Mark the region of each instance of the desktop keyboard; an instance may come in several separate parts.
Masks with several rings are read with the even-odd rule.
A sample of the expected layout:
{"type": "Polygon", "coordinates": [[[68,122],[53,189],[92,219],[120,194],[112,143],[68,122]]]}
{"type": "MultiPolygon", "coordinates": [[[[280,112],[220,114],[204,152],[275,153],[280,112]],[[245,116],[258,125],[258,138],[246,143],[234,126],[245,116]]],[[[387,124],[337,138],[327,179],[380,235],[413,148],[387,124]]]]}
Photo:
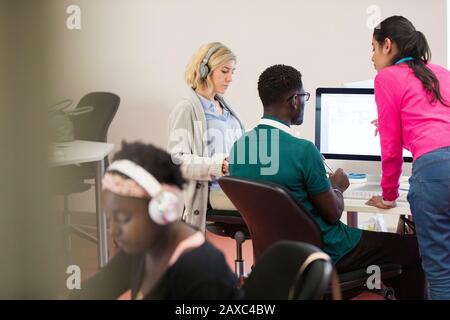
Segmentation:
{"type": "MultiPolygon", "coordinates": [[[[361,190],[355,189],[357,190],[349,190],[345,191],[343,195],[344,195],[345,198],[355,199],[368,200],[373,196],[377,196],[381,195],[381,190],[376,190],[378,191],[372,190],[361,190]]],[[[396,201],[406,202],[407,200],[407,192],[405,191],[400,190],[399,193],[399,197],[396,201]]]]}

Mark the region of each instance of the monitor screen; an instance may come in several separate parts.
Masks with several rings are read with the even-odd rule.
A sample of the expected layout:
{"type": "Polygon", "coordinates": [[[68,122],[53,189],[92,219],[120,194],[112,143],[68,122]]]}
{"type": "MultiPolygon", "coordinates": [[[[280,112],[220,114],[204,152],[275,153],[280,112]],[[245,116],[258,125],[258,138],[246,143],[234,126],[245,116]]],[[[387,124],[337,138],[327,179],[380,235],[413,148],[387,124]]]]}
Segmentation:
{"type": "MultiPolygon", "coordinates": [[[[381,161],[381,152],[379,135],[375,136],[375,127],[371,122],[377,118],[377,109],[375,101],[373,89],[331,88],[319,88],[316,92],[316,123],[315,142],[317,147],[324,156],[329,159],[364,160],[381,161]]],[[[404,149],[403,156],[405,162],[412,162],[412,156],[410,152],[404,149]]]]}

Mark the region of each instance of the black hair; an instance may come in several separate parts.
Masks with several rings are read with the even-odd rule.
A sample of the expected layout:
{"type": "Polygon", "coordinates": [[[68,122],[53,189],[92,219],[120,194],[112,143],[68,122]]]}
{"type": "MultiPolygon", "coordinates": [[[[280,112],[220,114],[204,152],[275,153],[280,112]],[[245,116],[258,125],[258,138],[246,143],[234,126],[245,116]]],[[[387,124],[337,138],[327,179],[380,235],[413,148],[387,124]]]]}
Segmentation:
{"type": "Polygon", "coordinates": [[[422,83],[427,93],[431,97],[430,101],[434,103],[437,100],[447,107],[450,107],[448,103],[442,96],[440,90],[440,83],[436,76],[427,66],[431,58],[431,52],[426,38],[424,34],[416,29],[412,23],[407,19],[401,16],[391,16],[380,23],[374,30],[373,36],[376,41],[382,46],[386,38],[389,38],[392,42],[396,44],[399,52],[393,59],[392,64],[401,59],[407,57],[411,57],[415,59],[407,62],[408,66],[413,70],[415,75],[422,83]]]}
{"type": "Polygon", "coordinates": [[[295,89],[301,89],[303,86],[301,73],[293,67],[279,64],[280,65],[274,65],[266,69],[260,76],[258,82],[258,92],[261,100],[264,106],[269,106],[281,102],[282,99],[286,94],[295,89]]]}
{"type": "Polygon", "coordinates": [[[161,183],[175,185],[181,189],[185,181],[180,170],[180,166],[173,163],[170,155],[165,151],[150,144],[146,144],[139,142],[128,143],[122,140],[122,148],[114,156],[114,160],[126,159],[134,162],[149,172],[161,183]]]}

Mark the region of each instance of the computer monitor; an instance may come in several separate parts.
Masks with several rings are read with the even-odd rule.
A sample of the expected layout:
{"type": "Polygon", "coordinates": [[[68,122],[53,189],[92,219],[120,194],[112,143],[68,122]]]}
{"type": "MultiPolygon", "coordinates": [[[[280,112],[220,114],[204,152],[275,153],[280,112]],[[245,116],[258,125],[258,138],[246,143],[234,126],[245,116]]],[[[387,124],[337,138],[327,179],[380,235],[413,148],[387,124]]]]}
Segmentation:
{"type": "MultiPolygon", "coordinates": [[[[377,119],[377,109],[373,89],[347,88],[318,88],[316,91],[316,119],[315,144],[325,158],[331,159],[381,161],[381,152],[379,135],[375,136],[375,126],[370,122],[377,119]]],[[[410,152],[404,149],[403,156],[405,162],[412,162],[412,156],[410,152]]]]}

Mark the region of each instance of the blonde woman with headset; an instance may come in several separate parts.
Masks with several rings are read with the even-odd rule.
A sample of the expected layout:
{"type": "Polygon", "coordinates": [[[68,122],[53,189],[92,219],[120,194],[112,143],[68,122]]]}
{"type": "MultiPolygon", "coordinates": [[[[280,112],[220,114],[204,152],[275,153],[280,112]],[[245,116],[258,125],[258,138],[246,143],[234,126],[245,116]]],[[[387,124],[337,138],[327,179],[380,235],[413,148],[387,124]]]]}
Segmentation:
{"type": "Polygon", "coordinates": [[[222,43],[214,42],[202,46],[193,56],[187,66],[185,74],[185,80],[189,87],[188,93],[178,104],[169,117],[169,139],[168,148],[174,162],[181,165],[184,177],[190,181],[184,191],[184,198],[185,206],[182,220],[204,231],[208,201],[210,190],[221,190],[216,179],[228,173],[228,154],[233,144],[244,132],[244,127],[236,114],[223,96],[232,82],[236,63],[236,55],[222,43]]]}

